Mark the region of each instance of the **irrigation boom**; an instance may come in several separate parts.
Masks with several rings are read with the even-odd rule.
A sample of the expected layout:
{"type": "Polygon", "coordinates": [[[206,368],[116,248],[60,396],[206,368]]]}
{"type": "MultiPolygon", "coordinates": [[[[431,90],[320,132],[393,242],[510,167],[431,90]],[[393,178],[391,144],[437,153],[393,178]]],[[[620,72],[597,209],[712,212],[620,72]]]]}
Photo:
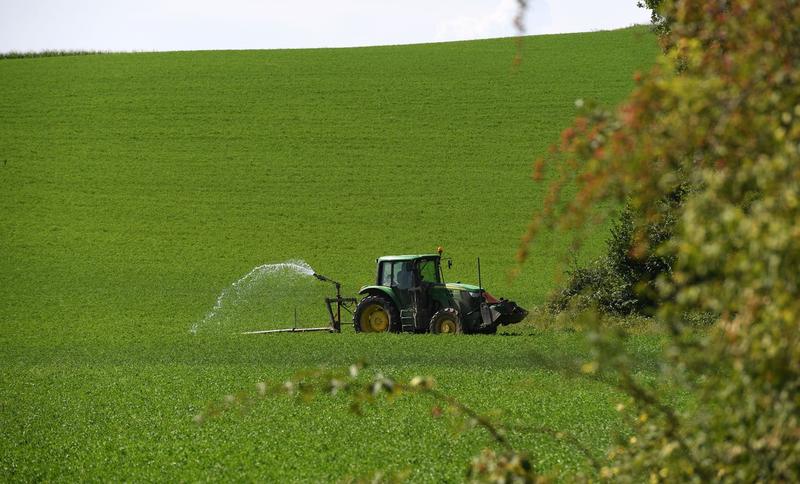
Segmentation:
{"type": "Polygon", "coordinates": [[[336,296],[324,299],[328,310],[329,315],[330,325],[326,327],[306,328],[296,328],[298,327],[280,329],[252,331],[241,333],[244,334],[260,334],[302,332],[320,332],[324,331],[334,333],[341,333],[341,312],[342,308],[351,313],[352,313],[351,306],[357,304],[357,299],[353,297],[342,297],[341,292],[341,284],[325,276],[314,272],[313,276],[320,281],[330,283],[335,286],[336,296]],[[333,307],[334,303],[336,307],[335,312],[333,307]]]}

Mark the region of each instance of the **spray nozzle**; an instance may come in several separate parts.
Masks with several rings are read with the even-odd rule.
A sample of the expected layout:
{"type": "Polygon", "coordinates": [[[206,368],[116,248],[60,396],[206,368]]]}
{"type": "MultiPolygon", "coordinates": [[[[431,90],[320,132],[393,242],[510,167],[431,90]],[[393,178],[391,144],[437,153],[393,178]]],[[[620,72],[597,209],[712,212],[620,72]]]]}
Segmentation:
{"type": "Polygon", "coordinates": [[[319,280],[324,282],[328,282],[338,286],[340,285],[340,283],[315,272],[313,276],[319,280]]]}

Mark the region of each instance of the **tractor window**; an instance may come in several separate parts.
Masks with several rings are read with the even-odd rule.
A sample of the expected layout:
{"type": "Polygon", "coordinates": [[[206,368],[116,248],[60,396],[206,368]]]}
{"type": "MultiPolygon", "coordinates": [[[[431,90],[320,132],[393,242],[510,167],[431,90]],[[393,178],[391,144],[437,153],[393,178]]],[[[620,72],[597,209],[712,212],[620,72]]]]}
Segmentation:
{"type": "Polygon", "coordinates": [[[392,273],[391,268],[392,262],[382,262],[380,268],[378,284],[382,286],[392,286],[392,273]]]}
{"type": "Polygon", "coordinates": [[[396,286],[400,289],[410,289],[413,285],[413,274],[411,262],[395,262],[393,266],[393,279],[396,286]]]}
{"type": "Polygon", "coordinates": [[[418,261],[419,273],[421,278],[423,282],[434,283],[439,283],[438,271],[436,265],[436,261],[433,259],[426,259],[418,261]]]}

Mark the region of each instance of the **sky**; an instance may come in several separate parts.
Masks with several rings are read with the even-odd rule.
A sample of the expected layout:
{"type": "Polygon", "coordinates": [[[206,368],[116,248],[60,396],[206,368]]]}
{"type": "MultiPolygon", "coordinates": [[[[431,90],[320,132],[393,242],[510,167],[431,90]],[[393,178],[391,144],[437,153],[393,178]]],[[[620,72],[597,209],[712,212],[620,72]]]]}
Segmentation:
{"type": "MultiPolygon", "coordinates": [[[[260,49],[357,46],[420,43],[512,36],[516,34],[512,22],[517,8],[515,0],[247,0],[0,0],[0,52],[48,50],[161,51],[223,49],[260,49]]],[[[542,34],[604,30],[649,22],[648,11],[638,8],[635,0],[530,0],[525,18],[526,34],[542,34]]]]}

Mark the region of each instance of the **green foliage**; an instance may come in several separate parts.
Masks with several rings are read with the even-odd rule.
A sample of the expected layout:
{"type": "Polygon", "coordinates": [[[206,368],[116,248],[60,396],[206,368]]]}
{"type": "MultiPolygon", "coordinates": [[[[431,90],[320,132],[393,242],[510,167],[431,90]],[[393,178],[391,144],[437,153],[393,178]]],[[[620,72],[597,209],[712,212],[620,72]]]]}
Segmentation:
{"type": "Polygon", "coordinates": [[[632,286],[609,267],[606,259],[601,259],[585,267],[575,267],[568,272],[568,281],[566,287],[558,291],[553,295],[548,303],[548,310],[556,313],[571,309],[582,310],[596,306],[605,312],[624,315],[631,314],[636,306],[637,302],[636,297],[632,290],[632,286]]]}
{"type": "MultiPolygon", "coordinates": [[[[191,421],[207,402],[260,381],[283,381],[298,368],[337,367],[363,358],[397,378],[433,374],[443,390],[483,413],[500,406],[512,421],[528,417],[556,429],[573,432],[598,456],[610,443],[609,431],[621,422],[612,407],[620,392],[601,382],[579,382],[549,369],[529,369],[528,353],[559,354],[574,361],[587,358],[587,348],[577,334],[515,326],[518,336],[442,339],[404,335],[317,334],[238,337],[222,324],[217,331],[188,332],[212,307],[220,291],[258,265],[301,257],[321,273],[341,281],[346,295],[373,278],[376,255],[433,251],[440,243],[456,264],[444,275],[450,280],[475,281],[474,257],[481,256],[484,283],[497,296],[511,297],[526,307],[544,301],[570,236],[552,233],[533,257],[537,264],[511,284],[505,276],[512,249],[507,246],[546,194],[525,189],[531,152],[542,149],[574,116],[574,99],[585,94],[589,78],[593,94],[607,105],[621,101],[634,85],[630,72],[650,66],[659,48],[645,27],[612,32],[525,38],[520,68],[509,69],[516,45],[506,40],[379,48],[272,51],[152,53],[30,58],[0,62],[0,302],[0,481],[200,481],[212,478],[230,481],[331,481],[343,476],[369,476],[378,468],[394,475],[411,466],[413,481],[459,481],[471,456],[486,444],[485,435],[470,431],[453,440],[443,420],[429,418],[431,405],[407,399],[359,418],[348,413],[336,398],[303,406],[279,398],[197,428],[191,421]]],[[[573,447],[538,434],[515,441],[535,453],[539,469],[568,475],[586,466],[573,447]]],[[[642,371],[651,375],[658,365],[659,337],[645,334],[631,346],[644,360],[642,371]]],[[[579,259],[591,258],[601,250],[606,232],[596,231],[579,259]]],[[[262,327],[255,308],[252,320],[239,323],[262,327]]],[[[264,326],[291,325],[291,321],[263,321],[264,326]]]]}
{"type": "Polygon", "coordinates": [[[654,33],[662,37],[668,36],[670,32],[670,27],[674,20],[674,19],[666,14],[664,7],[665,2],[662,0],[642,0],[637,2],[637,7],[644,8],[651,10],[651,23],[654,33]]]}
{"type": "MultiPolygon", "coordinates": [[[[572,228],[586,220],[589,209],[602,200],[630,201],[636,215],[635,230],[641,235],[648,224],[665,221],[658,208],[664,197],[686,183],[691,187],[679,213],[673,236],[664,247],[674,262],[671,271],[655,281],[664,303],[657,316],[671,328],[663,378],[697,397],[697,404],[682,410],[666,404],[662,395],[631,378],[622,380],[633,399],[631,413],[636,432],[612,451],[612,463],[602,474],[619,481],[765,481],[794,482],[800,479],[800,296],[797,274],[800,270],[800,54],[800,2],[793,0],[772,1],[664,1],[664,15],[675,19],[668,42],[674,46],[654,70],[641,78],[630,99],[615,111],[593,110],[565,132],[558,152],[566,157],[569,173],[576,173],[577,195],[568,202],[564,217],[550,223],[572,228]],[[686,328],[685,314],[716,314],[718,319],[712,329],[698,336],[686,328]]],[[[598,367],[609,365],[633,377],[612,351],[599,346],[598,367]]],[[[558,191],[572,178],[565,172],[551,199],[558,202],[558,191]]]]}
{"type": "Polygon", "coordinates": [[[571,306],[580,309],[596,307],[605,312],[620,315],[641,314],[652,315],[660,302],[655,285],[657,278],[671,272],[672,257],[662,255],[660,250],[671,237],[675,221],[675,213],[679,208],[682,195],[669,202],[665,202],[662,211],[663,216],[656,222],[645,227],[642,241],[638,239],[630,206],[626,205],[614,222],[604,256],[585,267],[577,266],[568,273],[569,279],[565,287],[554,294],[547,305],[551,311],[560,312],[571,306]],[[648,247],[645,252],[638,249],[644,246],[648,247]]]}

